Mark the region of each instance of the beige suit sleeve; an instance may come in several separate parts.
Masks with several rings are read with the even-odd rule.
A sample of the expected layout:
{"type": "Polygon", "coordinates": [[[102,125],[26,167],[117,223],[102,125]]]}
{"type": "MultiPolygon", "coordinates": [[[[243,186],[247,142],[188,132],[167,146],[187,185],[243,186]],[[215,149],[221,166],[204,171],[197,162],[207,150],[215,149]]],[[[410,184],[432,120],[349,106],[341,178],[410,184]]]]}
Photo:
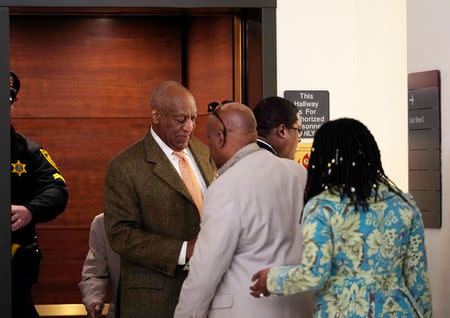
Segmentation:
{"type": "Polygon", "coordinates": [[[107,293],[107,287],[110,281],[110,278],[107,263],[105,243],[105,237],[101,234],[105,232],[101,229],[104,225],[99,218],[95,218],[91,226],[89,238],[89,250],[84,263],[82,273],[82,278],[79,286],[82,296],[83,304],[87,307],[96,302],[103,304],[107,293]]]}
{"type": "Polygon", "coordinates": [[[214,297],[218,286],[224,274],[230,265],[239,241],[241,226],[238,210],[232,202],[218,202],[215,198],[211,198],[211,200],[205,201],[203,218],[200,232],[196,244],[193,255],[190,261],[190,272],[182,287],[179,302],[176,308],[174,318],[200,318],[207,317],[211,301],[214,297]]]}

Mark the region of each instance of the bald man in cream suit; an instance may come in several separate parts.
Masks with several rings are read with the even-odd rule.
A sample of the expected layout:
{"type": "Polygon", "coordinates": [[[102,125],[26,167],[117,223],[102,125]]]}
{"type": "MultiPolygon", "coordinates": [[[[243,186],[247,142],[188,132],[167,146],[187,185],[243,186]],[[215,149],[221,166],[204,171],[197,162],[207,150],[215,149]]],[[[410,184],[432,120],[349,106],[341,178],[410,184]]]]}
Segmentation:
{"type": "Polygon", "coordinates": [[[289,318],[307,317],[308,299],[299,294],[285,297],[274,296],[255,298],[250,295],[251,278],[255,271],[277,264],[299,264],[302,250],[302,236],[299,221],[303,203],[303,193],[306,180],[306,170],[291,160],[278,158],[267,151],[259,148],[257,144],[256,122],[250,109],[242,104],[232,103],[221,107],[212,114],[208,121],[208,142],[211,154],[218,168],[218,177],[206,191],[201,228],[190,264],[190,272],[182,287],[180,299],[175,311],[175,318],[200,318],[204,317],[219,318],[251,317],[264,318],[289,318]]]}

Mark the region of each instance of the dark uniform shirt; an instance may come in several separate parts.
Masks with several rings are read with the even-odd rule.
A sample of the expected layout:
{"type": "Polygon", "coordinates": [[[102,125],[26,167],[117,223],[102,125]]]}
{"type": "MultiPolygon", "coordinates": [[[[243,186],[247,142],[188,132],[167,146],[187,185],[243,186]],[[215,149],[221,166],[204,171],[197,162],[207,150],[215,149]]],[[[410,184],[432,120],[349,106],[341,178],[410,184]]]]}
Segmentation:
{"type": "Polygon", "coordinates": [[[29,209],[32,215],[32,221],[26,226],[12,233],[11,242],[18,244],[23,247],[36,243],[35,223],[39,222],[46,222],[55,218],[64,211],[68,200],[68,194],[65,182],[57,167],[47,152],[34,142],[25,138],[23,135],[16,133],[13,127],[11,127],[11,205],[22,205],[29,209]]]}
{"type": "Polygon", "coordinates": [[[12,317],[19,318],[32,318],[39,317],[33,304],[31,290],[33,284],[37,282],[39,271],[41,256],[38,246],[35,226],[36,222],[48,222],[64,211],[68,200],[68,194],[64,180],[56,166],[46,151],[38,145],[19,134],[11,126],[11,204],[25,206],[32,214],[32,221],[25,226],[11,233],[12,261],[12,317]]]}

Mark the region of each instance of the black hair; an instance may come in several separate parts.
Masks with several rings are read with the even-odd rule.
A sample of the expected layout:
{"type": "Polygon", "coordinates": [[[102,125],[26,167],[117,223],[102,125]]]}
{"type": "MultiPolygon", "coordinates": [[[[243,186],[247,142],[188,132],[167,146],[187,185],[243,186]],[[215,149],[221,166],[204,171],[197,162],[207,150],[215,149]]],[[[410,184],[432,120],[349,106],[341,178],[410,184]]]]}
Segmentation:
{"type": "Polygon", "coordinates": [[[283,124],[290,129],[298,119],[297,117],[298,109],[292,102],[284,98],[273,96],[264,99],[256,105],[253,111],[257,124],[257,131],[259,136],[267,137],[273,129],[277,128],[281,124],[283,124]]]}
{"type": "Polygon", "coordinates": [[[311,198],[327,189],[332,193],[339,194],[341,198],[345,196],[349,198],[356,209],[360,208],[367,212],[369,198],[375,193],[375,201],[377,197],[379,184],[385,184],[392,191],[399,195],[404,201],[408,202],[397,187],[385,174],[382,166],[379,149],[373,136],[364,124],[354,119],[342,118],[324,123],[315,134],[308,169],[308,176],[304,194],[304,204],[311,198]]]}

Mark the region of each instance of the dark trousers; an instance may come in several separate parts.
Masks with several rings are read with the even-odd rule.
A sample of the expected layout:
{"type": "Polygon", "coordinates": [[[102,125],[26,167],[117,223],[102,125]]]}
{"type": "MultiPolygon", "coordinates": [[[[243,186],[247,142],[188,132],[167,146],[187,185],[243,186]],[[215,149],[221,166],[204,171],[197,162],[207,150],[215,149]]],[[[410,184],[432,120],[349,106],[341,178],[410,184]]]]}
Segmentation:
{"type": "Polygon", "coordinates": [[[13,258],[12,263],[12,318],[32,318],[39,317],[34,305],[32,298],[32,287],[37,281],[39,271],[41,254],[37,247],[32,248],[19,248],[13,258]]]}
{"type": "Polygon", "coordinates": [[[32,298],[31,289],[32,291],[33,281],[28,277],[22,277],[18,278],[13,278],[12,291],[12,318],[30,318],[39,317],[34,305],[32,298]]]}

